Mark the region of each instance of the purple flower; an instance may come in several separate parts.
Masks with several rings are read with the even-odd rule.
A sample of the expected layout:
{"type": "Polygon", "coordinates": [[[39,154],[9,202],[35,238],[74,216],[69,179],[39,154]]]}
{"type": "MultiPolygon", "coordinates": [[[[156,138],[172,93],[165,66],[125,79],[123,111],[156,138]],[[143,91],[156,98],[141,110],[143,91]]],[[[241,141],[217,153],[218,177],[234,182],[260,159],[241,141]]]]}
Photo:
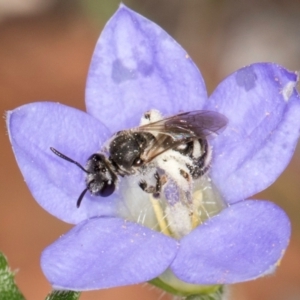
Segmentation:
{"type": "MultiPolygon", "coordinates": [[[[68,223],[77,224],[74,228],[43,251],[41,262],[42,269],[53,287],[75,290],[99,289],[145,282],[159,276],[168,269],[184,282],[204,285],[227,284],[250,280],[271,273],[278,264],[288,244],[290,233],[290,223],[285,213],[276,205],[268,201],[246,200],[273,183],[289,163],[299,137],[300,121],[300,100],[296,90],[297,74],[271,63],[259,63],[242,68],[225,79],[208,99],[202,76],[188,54],[165,32],[155,24],[122,5],[106,25],[96,46],[87,80],[86,97],[87,113],[57,103],[47,102],[34,103],[22,106],[6,114],[10,139],[18,164],[33,195],[40,205],[50,213],[68,223]],[[166,117],[182,111],[190,111],[202,109],[220,112],[229,119],[228,126],[220,135],[212,140],[213,158],[210,174],[212,181],[228,206],[217,215],[211,218],[178,241],[170,237],[134,222],[122,219],[118,210],[124,196],[122,188],[107,198],[94,197],[87,193],[79,209],[75,205],[80,192],[85,188],[85,173],[74,165],[55,156],[48,148],[52,147],[84,165],[90,155],[100,150],[104,142],[116,131],[137,126],[143,113],[152,108],[160,110],[166,117]]],[[[144,193],[137,187],[129,192],[133,202],[144,193]]]]}

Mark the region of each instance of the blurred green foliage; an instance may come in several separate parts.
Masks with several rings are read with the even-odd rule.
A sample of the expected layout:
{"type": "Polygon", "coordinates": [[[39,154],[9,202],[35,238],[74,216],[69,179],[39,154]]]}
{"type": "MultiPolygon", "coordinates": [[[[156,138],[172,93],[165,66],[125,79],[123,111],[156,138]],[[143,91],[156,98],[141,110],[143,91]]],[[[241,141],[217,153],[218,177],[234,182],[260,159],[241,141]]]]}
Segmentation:
{"type": "Polygon", "coordinates": [[[97,22],[100,21],[101,23],[104,22],[110,18],[114,13],[118,7],[121,2],[120,0],[112,0],[108,1],[106,0],[102,1],[88,0],[80,0],[80,4],[83,9],[91,18],[97,22]]]}
{"type": "Polygon", "coordinates": [[[8,263],[6,258],[0,251],[0,300],[25,300],[25,299],[21,293],[16,285],[14,280],[15,272],[11,271],[8,265],[8,263]]]}

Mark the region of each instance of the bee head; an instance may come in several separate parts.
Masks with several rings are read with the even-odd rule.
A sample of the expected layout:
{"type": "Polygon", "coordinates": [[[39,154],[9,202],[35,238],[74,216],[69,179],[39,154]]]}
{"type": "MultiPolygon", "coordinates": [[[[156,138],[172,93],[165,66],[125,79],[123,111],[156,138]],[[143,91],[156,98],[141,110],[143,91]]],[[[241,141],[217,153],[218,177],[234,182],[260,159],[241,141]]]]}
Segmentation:
{"type": "Polygon", "coordinates": [[[49,149],[55,154],[61,158],[70,162],[76,165],[87,174],[86,177],[86,188],[82,192],[79,197],[77,201],[77,207],[79,207],[83,198],[87,191],[90,191],[91,194],[99,196],[106,197],[110,195],[114,192],[117,180],[117,175],[113,171],[113,167],[108,159],[104,155],[100,154],[94,154],[88,159],[87,164],[85,169],[81,164],[68,157],[52,147],[49,149]]]}
{"type": "Polygon", "coordinates": [[[117,177],[113,171],[112,172],[112,167],[110,162],[104,155],[96,153],[89,158],[87,162],[86,169],[87,173],[86,182],[88,190],[94,195],[105,197],[110,196],[114,192],[115,188],[115,184],[117,177]]]}

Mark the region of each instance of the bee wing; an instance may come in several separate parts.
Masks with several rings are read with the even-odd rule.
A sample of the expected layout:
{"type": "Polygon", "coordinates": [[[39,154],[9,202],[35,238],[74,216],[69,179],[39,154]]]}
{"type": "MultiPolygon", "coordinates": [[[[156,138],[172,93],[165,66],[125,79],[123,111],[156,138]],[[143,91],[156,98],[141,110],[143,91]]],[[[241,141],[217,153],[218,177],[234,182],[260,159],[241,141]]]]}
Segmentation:
{"type": "Polygon", "coordinates": [[[148,124],[138,127],[137,130],[151,132],[155,134],[156,132],[156,141],[149,147],[148,151],[145,151],[145,155],[146,161],[150,161],[155,157],[164,152],[180,145],[191,141],[197,139],[205,138],[209,136],[217,134],[221,129],[225,127],[228,121],[226,117],[218,112],[199,110],[198,111],[194,111],[182,113],[148,124]]]}
{"type": "Polygon", "coordinates": [[[182,144],[190,141],[194,139],[187,138],[183,140],[174,140],[170,135],[164,134],[159,134],[154,142],[146,148],[144,152],[141,156],[141,159],[146,163],[147,163],[154,159],[154,158],[170,149],[173,149],[182,144]]]}

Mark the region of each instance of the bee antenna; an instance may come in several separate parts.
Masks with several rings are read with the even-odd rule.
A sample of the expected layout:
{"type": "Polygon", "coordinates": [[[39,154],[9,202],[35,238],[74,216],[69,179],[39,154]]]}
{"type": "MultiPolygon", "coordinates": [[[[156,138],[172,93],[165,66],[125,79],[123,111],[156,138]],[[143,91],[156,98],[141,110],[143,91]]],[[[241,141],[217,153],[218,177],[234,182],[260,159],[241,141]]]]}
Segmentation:
{"type": "MultiPolygon", "coordinates": [[[[89,174],[91,173],[89,172],[85,169],[84,168],[84,167],[77,162],[68,157],[57,150],[55,148],[51,147],[50,146],[50,150],[55,154],[61,158],[72,163],[76,165],[82,170],[86,173],[89,174]]],[[[84,193],[82,196],[83,197],[84,193]]],[[[80,203],[79,204],[80,206],[80,203]]]]}
{"type": "Polygon", "coordinates": [[[84,189],[80,195],[77,201],[77,205],[76,203],[77,208],[79,208],[83,198],[87,191],[88,191],[89,187],[88,187],[84,189]]]}
{"type": "Polygon", "coordinates": [[[95,180],[93,180],[89,182],[87,187],[83,190],[79,197],[77,201],[77,205],[76,203],[77,208],[79,208],[83,198],[86,193],[90,188],[91,184],[95,182],[95,180]]]}

